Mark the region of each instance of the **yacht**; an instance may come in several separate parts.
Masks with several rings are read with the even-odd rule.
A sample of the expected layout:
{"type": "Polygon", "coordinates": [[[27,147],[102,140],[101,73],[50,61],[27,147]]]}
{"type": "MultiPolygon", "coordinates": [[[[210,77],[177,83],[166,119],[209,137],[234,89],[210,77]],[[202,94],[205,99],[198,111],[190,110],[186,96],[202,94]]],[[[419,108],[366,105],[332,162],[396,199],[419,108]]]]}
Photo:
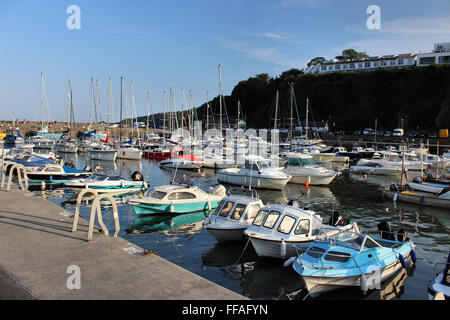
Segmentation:
{"type": "Polygon", "coordinates": [[[86,150],[91,160],[92,160],[115,161],[117,156],[117,151],[114,149],[110,147],[103,145],[95,145],[90,147],[86,150]]]}
{"type": "Polygon", "coordinates": [[[318,166],[310,155],[298,153],[288,153],[284,155],[286,156],[287,162],[283,171],[288,174],[292,176],[290,183],[302,184],[317,185],[328,185],[337,175],[336,171],[331,170],[318,166]]]}
{"type": "Polygon", "coordinates": [[[253,188],[282,190],[291,178],[291,176],[283,172],[282,168],[276,167],[270,159],[255,155],[243,156],[244,162],[241,168],[234,168],[222,169],[218,171],[218,181],[225,183],[253,188]]]}

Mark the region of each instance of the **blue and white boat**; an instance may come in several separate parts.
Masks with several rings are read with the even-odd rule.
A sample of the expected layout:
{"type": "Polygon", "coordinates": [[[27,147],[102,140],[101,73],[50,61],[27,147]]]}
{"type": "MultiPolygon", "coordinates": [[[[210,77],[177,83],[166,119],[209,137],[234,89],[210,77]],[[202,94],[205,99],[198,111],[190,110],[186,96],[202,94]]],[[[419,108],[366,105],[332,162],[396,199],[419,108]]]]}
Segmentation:
{"type": "Polygon", "coordinates": [[[69,166],[63,165],[56,163],[47,163],[41,165],[38,169],[27,173],[28,178],[31,180],[31,183],[41,182],[43,181],[47,183],[55,183],[57,184],[66,182],[75,179],[85,178],[91,175],[93,173],[74,168],[69,166]]]}
{"type": "Polygon", "coordinates": [[[185,185],[164,185],[153,188],[143,196],[139,196],[128,200],[128,204],[132,206],[136,214],[142,215],[168,213],[175,214],[181,214],[212,210],[216,208],[220,202],[226,195],[226,188],[220,185],[213,189],[208,193],[195,186],[185,185]]]}
{"type": "Polygon", "coordinates": [[[433,280],[428,283],[428,289],[427,287],[428,296],[430,300],[436,299],[436,294],[442,293],[445,300],[450,300],[450,251],[446,263],[439,263],[435,265],[434,276],[433,280]]]}
{"type": "Polygon", "coordinates": [[[399,233],[400,241],[390,240],[385,236],[377,238],[364,234],[359,234],[348,231],[344,231],[331,236],[322,233],[309,247],[306,252],[297,257],[293,265],[294,270],[301,275],[310,295],[314,295],[344,287],[360,287],[365,294],[369,289],[379,289],[382,282],[392,276],[402,267],[407,268],[411,261],[414,263],[416,258],[412,241],[399,233]]]}
{"type": "Polygon", "coordinates": [[[6,132],[6,136],[3,141],[4,141],[4,143],[5,147],[12,148],[20,145],[24,143],[24,139],[21,130],[17,128],[12,128],[14,129],[8,129],[6,132]]]}
{"type": "Polygon", "coordinates": [[[68,181],[64,183],[65,186],[72,189],[78,190],[90,188],[95,190],[99,193],[105,193],[118,194],[138,192],[147,188],[147,183],[143,179],[142,174],[135,172],[132,176],[132,180],[127,180],[122,177],[118,176],[111,176],[96,174],[91,175],[87,178],[68,181]]]}

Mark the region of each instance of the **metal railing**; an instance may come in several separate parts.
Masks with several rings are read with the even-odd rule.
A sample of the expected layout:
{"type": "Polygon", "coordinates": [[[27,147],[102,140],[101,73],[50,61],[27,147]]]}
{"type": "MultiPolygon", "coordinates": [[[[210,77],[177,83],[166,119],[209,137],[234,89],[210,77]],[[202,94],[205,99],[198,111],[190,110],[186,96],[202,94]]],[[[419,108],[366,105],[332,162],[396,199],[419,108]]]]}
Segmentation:
{"type": "Polygon", "coordinates": [[[102,211],[100,201],[106,199],[110,201],[112,206],[115,228],[115,232],[112,237],[117,237],[120,230],[120,222],[119,224],[117,205],[115,200],[112,195],[106,194],[100,194],[93,189],[83,189],[78,196],[76,206],[72,228],[72,232],[76,232],[78,224],[80,208],[83,197],[87,194],[90,194],[95,196],[91,206],[88,231],[87,241],[92,241],[95,218],[96,215],[102,231],[106,236],[110,236],[107,228],[103,222],[102,215],[102,211]]]}
{"type": "Polygon", "coordinates": [[[23,190],[28,190],[28,178],[25,166],[11,161],[4,162],[3,154],[2,156],[1,171],[2,174],[1,187],[3,190],[6,180],[6,176],[8,176],[8,182],[6,187],[6,191],[11,191],[11,186],[14,170],[17,174],[18,178],[19,188],[23,190]]]}

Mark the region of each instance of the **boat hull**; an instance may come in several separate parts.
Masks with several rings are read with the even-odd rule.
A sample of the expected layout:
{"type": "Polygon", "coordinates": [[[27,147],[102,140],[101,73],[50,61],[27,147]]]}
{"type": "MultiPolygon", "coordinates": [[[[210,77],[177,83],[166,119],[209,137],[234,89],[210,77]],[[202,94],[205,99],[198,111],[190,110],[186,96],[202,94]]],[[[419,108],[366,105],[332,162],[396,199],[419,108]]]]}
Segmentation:
{"type": "Polygon", "coordinates": [[[286,241],[286,254],[283,258],[281,255],[281,241],[269,240],[251,237],[251,242],[258,256],[263,257],[268,257],[281,259],[293,257],[298,255],[304,252],[309,246],[312,242],[312,240],[306,241],[286,241]]]}
{"type": "MultiPolygon", "coordinates": [[[[203,211],[209,211],[208,202],[202,201],[200,202],[174,204],[169,203],[165,204],[151,204],[134,202],[130,202],[136,214],[141,215],[157,214],[166,213],[178,214],[193,213],[203,211]]],[[[211,209],[215,209],[218,205],[220,201],[219,200],[215,201],[209,201],[211,209]]]]}
{"type": "Polygon", "coordinates": [[[441,199],[434,197],[429,197],[421,195],[407,194],[402,193],[388,190],[384,190],[382,195],[390,199],[394,199],[397,201],[405,202],[415,204],[435,207],[447,209],[450,209],[450,200],[445,199],[441,199]]]}
{"type": "Polygon", "coordinates": [[[241,241],[245,238],[243,233],[246,228],[236,228],[232,229],[218,228],[210,227],[206,226],[205,228],[216,240],[220,242],[231,241],[241,241]]]}
{"type": "Polygon", "coordinates": [[[291,178],[279,178],[273,177],[270,178],[258,177],[258,175],[253,176],[241,175],[229,173],[219,172],[218,175],[218,181],[224,183],[255,188],[267,189],[282,190],[287,183],[291,178]]]}
{"type": "Polygon", "coordinates": [[[99,152],[88,152],[89,156],[91,159],[92,160],[112,161],[115,161],[117,156],[117,152],[115,151],[103,151],[99,152]]]}

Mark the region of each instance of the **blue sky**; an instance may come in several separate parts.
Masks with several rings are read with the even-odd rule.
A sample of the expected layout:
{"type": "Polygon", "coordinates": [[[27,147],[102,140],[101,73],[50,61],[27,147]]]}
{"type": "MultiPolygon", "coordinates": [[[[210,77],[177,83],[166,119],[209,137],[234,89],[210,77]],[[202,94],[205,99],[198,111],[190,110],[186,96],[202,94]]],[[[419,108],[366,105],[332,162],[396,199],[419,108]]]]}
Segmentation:
{"type": "Polygon", "coordinates": [[[73,93],[75,120],[87,121],[89,117],[89,100],[90,78],[99,79],[101,111],[106,111],[108,78],[112,78],[115,121],[119,119],[120,76],[124,77],[126,87],[130,90],[130,82],[134,79],[136,108],[139,115],[146,114],[146,91],[150,90],[152,114],[162,111],[163,91],[173,87],[177,108],[181,108],[181,90],[185,87],[187,104],[188,89],[192,90],[195,106],[205,103],[207,90],[211,97],[218,95],[218,63],[222,64],[222,85],[224,94],[229,94],[238,82],[262,72],[275,76],[292,67],[302,69],[310,59],[317,56],[334,57],[344,49],[351,48],[374,55],[414,52],[432,49],[434,42],[450,42],[450,0],[415,1],[397,0],[248,0],[128,1],[42,0],[38,1],[2,0],[0,4],[0,119],[11,119],[13,111],[17,119],[40,119],[40,73],[43,71],[51,120],[66,120],[66,98],[67,76],[71,77],[73,93]],[[367,6],[376,4],[381,8],[381,30],[367,30],[367,6]],[[81,10],[81,30],[68,30],[66,8],[71,5],[78,5],[81,10]]]}

